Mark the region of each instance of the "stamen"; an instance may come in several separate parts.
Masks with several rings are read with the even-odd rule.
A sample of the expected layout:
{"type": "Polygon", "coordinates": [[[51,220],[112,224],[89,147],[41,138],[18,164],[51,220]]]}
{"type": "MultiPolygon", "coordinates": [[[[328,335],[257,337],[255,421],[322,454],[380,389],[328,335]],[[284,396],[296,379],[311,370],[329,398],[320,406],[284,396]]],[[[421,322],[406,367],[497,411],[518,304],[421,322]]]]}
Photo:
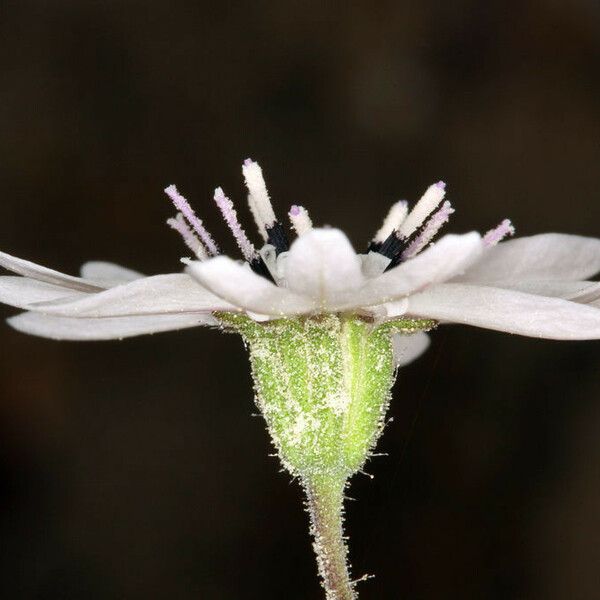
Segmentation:
{"type": "Polygon", "coordinates": [[[407,216],[408,214],[408,203],[404,199],[393,204],[384,220],[382,225],[375,235],[372,240],[374,244],[382,244],[394,230],[398,229],[407,216]]]}
{"type": "Polygon", "coordinates": [[[401,259],[406,260],[413,257],[429,244],[445,223],[448,222],[450,215],[455,212],[449,201],[445,201],[439,210],[432,215],[419,235],[413,240],[402,254],[401,259]]]}
{"type": "Polygon", "coordinates": [[[445,183],[441,181],[430,186],[403,222],[398,229],[399,236],[406,239],[416,231],[441,202],[445,195],[445,183]]]}
{"type": "Polygon", "coordinates": [[[279,221],[275,221],[271,227],[267,227],[267,243],[272,245],[275,249],[277,254],[285,252],[289,249],[289,243],[287,235],[282,225],[279,221]]]}
{"type": "Polygon", "coordinates": [[[505,237],[514,235],[515,231],[514,227],[509,219],[505,219],[495,228],[489,231],[483,236],[483,246],[490,247],[494,246],[504,239],[505,237]]]}
{"type": "Polygon", "coordinates": [[[268,236],[267,231],[265,225],[260,216],[258,210],[254,197],[249,194],[247,199],[249,208],[259,232],[259,233],[266,243],[268,236]]]}
{"type": "Polygon", "coordinates": [[[209,256],[201,242],[188,225],[182,213],[177,213],[176,218],[169,218],[166,223],[174,230],[178,232],[187,246],[195,255],[200,260],[206,260],[209,256]]]}
{"type": "Polygon", "coordinates": [[[251,270],[257,274],[263,277],[276,284],[275,280],[269,269],[262,258],[259,253],[250,263],[251,270]]]}
{"type": "Polygon", "coordinates": [[[282,226],[276,219],[266,187],[261,167],[257,163],[250,159],[246,159],[243,164],[242,170],[249,193],[248,200],[249,206],[257,224],[259,231],[267,243],[273,245],[277,253],[285,252],[289,249],[288,239],[282,226]]]}
{"type": "Polygon", "coordinates": [[[408,241],[400,236],[398,231],[394,230],[389,235],[384,242],[379,244],[373,243],[371,244],[369,249],[380,254],[393,261],[398,259],[392,266],[395,266],[399,260],[399,258],[402,253],[407,247],[408,241]]]}
{"type": "Polygon", "coordinates": [[[245,232],[240,224],[232,201],[224,195],[222,188],[218,187],[214,193],[214,199],[234,237],[245,259],[250,263],[257,257],[257,253],[253,245],[247,237],[245,232]]]}
{"type": "Polygon", "coordinates": [[[246,184],[249,194],[248,199],[251,210],[261,233],[264,231],[266,236],[266,228],[272,227],[276,219],[270,200],[264,179],[261,167],[251,159],[245,159],[242,169],[246,184]]]}
{"type": "Polygon", "coordinates": [[[312,221],[306,209],[302,206],[292,205],[288,214],[291,223],[298,236],[300,236],[309,231],[313,228],[312,221]]]}
{"type": "Polygon", "coordinates": [[[219,254],[219,250],[210,234],[203,225],[202,221],[198,218],[188,202],[178,191],[175,185],[170,185],[164,190],[175,206],[183,215],[195,232],[201,239],[209,254],[213,256],[219,254]]]}

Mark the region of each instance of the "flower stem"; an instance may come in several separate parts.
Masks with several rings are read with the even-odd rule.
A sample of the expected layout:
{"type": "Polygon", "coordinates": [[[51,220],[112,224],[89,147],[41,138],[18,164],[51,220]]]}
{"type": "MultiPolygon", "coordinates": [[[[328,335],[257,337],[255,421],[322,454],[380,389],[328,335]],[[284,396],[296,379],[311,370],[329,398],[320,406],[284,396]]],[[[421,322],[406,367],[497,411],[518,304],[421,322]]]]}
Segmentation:
{"type": "Polygon", "coordinates": [[[319,573],[322,579],[322,585],[326,592],[326,600],[356,600],[357,596],[350,578],[347,556],[348,552],[343,533],[343,506],[345,482],[345,478],[320,475],[305,479],[304,486],[307,498],[307,505],[311,522],[311,533],[313,537],[313,547],[316,554],[319,573]]]}

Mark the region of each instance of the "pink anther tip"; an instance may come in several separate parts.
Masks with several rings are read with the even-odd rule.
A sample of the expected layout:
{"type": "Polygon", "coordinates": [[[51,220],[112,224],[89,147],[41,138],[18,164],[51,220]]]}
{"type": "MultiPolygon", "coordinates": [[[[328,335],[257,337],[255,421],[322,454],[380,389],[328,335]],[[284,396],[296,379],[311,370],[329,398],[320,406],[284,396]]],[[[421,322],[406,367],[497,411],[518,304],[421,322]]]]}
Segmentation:
{"type": "Polygon", "coordinates": [[[299,206],[297,205],[292,205],[290,208],[289,215],[292,216],[296,216],[300,215],[301,211],[299,206]]]}
{"type": "Polygon", "coordinates": [[[446,189],[446,184],[444,181],[440,181],[435,184],[439,189],[444,190],[446,189]]]}

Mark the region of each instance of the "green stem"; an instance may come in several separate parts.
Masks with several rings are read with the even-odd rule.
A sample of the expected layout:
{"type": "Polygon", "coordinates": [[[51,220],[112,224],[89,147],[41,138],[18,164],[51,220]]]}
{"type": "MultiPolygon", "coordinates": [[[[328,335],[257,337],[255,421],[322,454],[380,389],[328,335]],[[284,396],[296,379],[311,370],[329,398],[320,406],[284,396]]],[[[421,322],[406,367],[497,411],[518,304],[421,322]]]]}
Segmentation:
{"type": "Polygon", "coordinates": [[[313,547],[316,554],[318,567],[327,600],[356,600],[357,598],[350,576],[347,558],[348,551],[343,533],[343,506],[345,482],[345,478],[322,476],[309,477],[304,483],[311,523],[311,533],[313,537],[313,547]]]}

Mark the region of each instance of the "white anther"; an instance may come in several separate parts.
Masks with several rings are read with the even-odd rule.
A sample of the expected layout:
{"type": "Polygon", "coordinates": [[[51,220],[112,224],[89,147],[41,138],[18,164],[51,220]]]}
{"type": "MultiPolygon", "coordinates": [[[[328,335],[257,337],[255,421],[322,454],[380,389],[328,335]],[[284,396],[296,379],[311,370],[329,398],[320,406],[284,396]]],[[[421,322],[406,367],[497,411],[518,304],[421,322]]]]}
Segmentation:
{"type": "Polygon", "coordinates": [[[248,202],[259,231],[265,240],[267,236],[266,229],[272,227],[276,220],[264,179],[261,167],[255,162],[248,158],[244,163],[242,169],[248,191],[248,202]]]}
{"type": "Polygon", "coordinates": [[[373,238],[373,242],[382,243],[386,240],[393,231],[399,228],[408,215],[408,203],[404,199],[393,204],[384,220],[382,225],[373,238]]]}
{"type": "Polygon", "coordinates": [[[429,187],[398,229],[399,236],[405,239],[414,233],[417,229],[437,207],[444,198],[445,194],[445,184],[441,181],[429,187]]]}
{"type": "Polygon", "coordinates": [[[312,221],[306,209],[302,206],[293,205],[290,209],[288,215],[291,223],[298,236],[300,236],[310,231],[313,227],[312,221]]]}
{"type": "Polygon", "coordinates": [[[260,235],[266,243],[268,236],[264,222],[261,217],[258,210],[254,197],[249,194],[248,197],[248,205],[260,235]]]}

